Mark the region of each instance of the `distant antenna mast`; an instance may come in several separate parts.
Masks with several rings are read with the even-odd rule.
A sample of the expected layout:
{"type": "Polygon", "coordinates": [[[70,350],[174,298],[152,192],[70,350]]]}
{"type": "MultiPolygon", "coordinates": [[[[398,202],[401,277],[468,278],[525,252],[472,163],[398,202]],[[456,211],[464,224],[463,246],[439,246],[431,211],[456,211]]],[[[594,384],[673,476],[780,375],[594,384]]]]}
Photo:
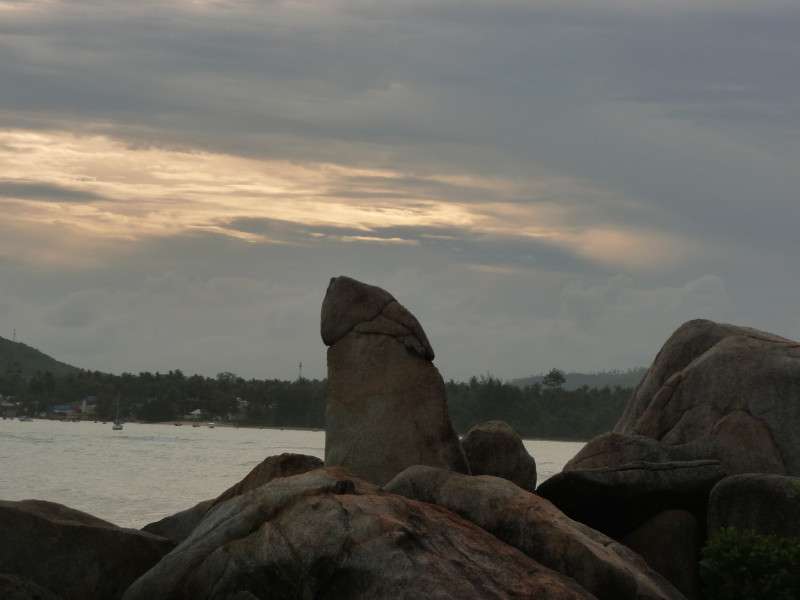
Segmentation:
{"type": "Polygon", "coordinates": [[[17,336],[16,332],[16,328],[13,329],[12,340],[14,342],[16,342],[16,338],[17,336]]]}
{"type": "Polygon", "coordinates": [[[298,373],[298,380],[302,380],[303,377],[302,372],[303,365],[302,362],[299,362],[298,373]]]}

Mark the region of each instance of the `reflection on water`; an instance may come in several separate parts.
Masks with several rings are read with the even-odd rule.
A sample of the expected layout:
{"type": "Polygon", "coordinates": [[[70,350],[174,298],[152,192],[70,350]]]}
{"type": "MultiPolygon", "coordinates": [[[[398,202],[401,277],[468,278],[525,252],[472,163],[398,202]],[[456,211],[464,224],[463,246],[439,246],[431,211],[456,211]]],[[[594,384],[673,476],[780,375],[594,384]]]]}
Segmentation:
{"type": "MultiPolygon", "coordinates": [[[[59,502],[123,526],[139,527],[217,495],[239,480],[266,456],[289,451],[323,457],[324,432],[317,431],[216,427],[176,427],[171,424],[146,424],[126,423],[123,431],[112,431],[111,424],[66,422],[37,420],[30,422],[0,420],[0,499],[11,500],[34,498],[59,502]]],[[[540,481],[561,470],[562,466],[582,447],[583,443],[528,440],[524,445],[536,457],[540,481]]]]}

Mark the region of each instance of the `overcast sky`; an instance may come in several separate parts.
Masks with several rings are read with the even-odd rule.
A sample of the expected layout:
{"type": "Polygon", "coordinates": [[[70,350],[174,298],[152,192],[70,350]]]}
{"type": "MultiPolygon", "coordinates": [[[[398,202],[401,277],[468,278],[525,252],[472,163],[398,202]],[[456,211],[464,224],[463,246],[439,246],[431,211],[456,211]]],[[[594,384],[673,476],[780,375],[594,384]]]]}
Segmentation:
{"type": "Polygon", "coordinates": [[[343,273],[386,288],[423,322],[446,379],[490,372],[505,379],[550,369],[597,370],[647,365],[668,334],[683,321],[698,317],[741,323],[800,338],[800,76],[800,4],[794,0],[526,0],[218,1],[0,0],[0,335],[18,338],[76,366],[115,372],[175,369],[211,375],[226,369],[248,377],[295,377],[300,360],[307,376],[325,376],[325,352],[319,336],[319,308],[329,277],[343,273]]]}

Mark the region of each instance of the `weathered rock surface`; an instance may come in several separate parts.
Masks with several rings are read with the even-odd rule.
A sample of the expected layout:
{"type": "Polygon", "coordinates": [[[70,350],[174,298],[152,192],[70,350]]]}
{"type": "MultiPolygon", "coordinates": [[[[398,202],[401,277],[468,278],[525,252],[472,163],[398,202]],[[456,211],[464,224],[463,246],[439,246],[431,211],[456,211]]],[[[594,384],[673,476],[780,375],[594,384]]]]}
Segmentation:
{"type": "Polygon", "coordinates": [[[728,474],[757,471],[800,476],[800,344],[778,336],[748,328],[716,323],[704,320],[694,320],[682,325],[666,342],[627,406],[614,431],[621,434],[646,436],[672,447],[694,442],[720,461],[728,474]]]}
{"type": "Polygon", "coordinates": [[[457,599],[546,598],[550,600],[588,600],[594,597],[571,580],[542,566],[521,552],[443,508],[380,492],[374,486],[351,477],[341,469],[327,468],[296,476],[277,479],[266,485],[229,500],[212,509],[188,539],[130,587],[124,600],[183,599],[236,600],[313,598],[318,599],[457,599]]]}
{"type": "Polygon", "coordinates": [[[674,446],[665,445],[654,439],[639,435],[628,435],[611,432],[597,436],[589,442],[564,466],[563,471],[567,471],[616,467],[632,463],[655,463],[703,460],[713,460],[712,451],[707,444],[690,443],[674,446]]]}
{"type": "Polygon", "coordinates": [[[725,478],[714,487],[710,496],[708,516],[708,527],[710,536],[722,527],[732,527],[742,530],[752,530],[758,533],[800,537],[800,477],[793,477],[764,474],[743,474],[725,478]]]}
{"type": "Polygon", "coordinates": [[[322,307],[322,338],[328,346],[328,373],[325,464],[335,466],[344,466],[355,475],[380,485],[408,466],[422,464],[469,472],[459,441],[448,416],[444,383],[432,361],[433,351],[418,321],[386,291],[345,277],[331,279],[322,307]]]}
{"type": "Polygon", "coordinates": [[[344,275],[331,279],[322,307],[321,316],[321,335],[324,343],[330,347],[352,331],[368,334],[386,335],[396,338],[410,350],[421,357],[431,361],[435,358],[434,352],[420,323],[407,309],[397,302],[393,296],[381,288],[360,282],[344,275]]]}
{"type": "Polygon", "coordinates": [[[726,475],[718,461],[712,460],[630,463],[618,467],[568,470],[555,475],[539,486],[537,493],[549,500],[570,517],[601,531],[614,538],[619,539],[659,513],[671,509],[682,509],[690,512],[699,518],[704,520],[708,495],[715,484],[726,475]]]}
{"type": "Polygon", "coordinates": [[[508,544],[517,548],[541,564],[573,579],[600,600],[655,599],[678,599],[684,597],[668,581],[651,569],[643,559],[631,550],[589,527],[571,520],[545,499],[525,491],[507,480],[489,476],[467,476],[432,467],[416,466],[403,471],[385,487],[387,491],[444,507],[469,520],[508,544]]]}
{"type": "Polygon", "coordinates": [[[48,590],[36,584],[13,575],[0,574],[0,597],[4,600],[60,600],[60,598],[48,590]]]}
{"type": "Polygon", "coordinates": [[[462,439],[462,444],[472,475],[490,475],[508,479],[527,491],[535,492],[537,480],[536,460],[528,453],[519,435],[504,421],[489,421],[473,426],[462,439]]]}
{"type": "Polygon", "coordinates": [[[124,529],[85,513],[54,503],[32,500],[15,502],[0,500],[0,572],[12,574],[35,583],[58,594],[65,600],[106,600],[119,598],[128,585],[157,562],[174,547],[173,543],[158,536],[132,529],[124,529]]]}
{"type": "Polygon", "coordinates": [[[143,530],[166,538],[176,543],[183,542],[211,508],[229,499],[261,486],[277,478],[301,474],[322,467],[323,463],[319,458],[306,455],[290,453],[284,453],[280,455],[268,457],[248,473],[243,480],[231,487],[216,498],[203,501],[190,508],[145,526],[143,530]]]}
{"type": "Polygon", "coordinates": [[[164,518],[158,521],[145,525],[142,530],[168,539],[177,544],[184,540],[189,535],[202,519],[214,502],[214,499],[209,499],[196,504],[194,506],[164,518]]]}
{"type": "Polygon", "coordinates": [[[690,600],[701,599],[698,567],[702,537],[698,520],[691,513],[681,510],[668,510],[658,514],[624,537],[622,542],[643,557],[652,568],[668,580],[690,600]]]}

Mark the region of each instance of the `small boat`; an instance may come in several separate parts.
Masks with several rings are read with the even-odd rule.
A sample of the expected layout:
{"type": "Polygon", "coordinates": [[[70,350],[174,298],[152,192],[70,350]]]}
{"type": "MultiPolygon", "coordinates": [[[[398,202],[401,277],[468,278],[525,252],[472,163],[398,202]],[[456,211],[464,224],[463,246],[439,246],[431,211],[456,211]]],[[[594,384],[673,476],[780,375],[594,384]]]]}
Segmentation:
{"type": "Polygon", "coordinates": [[[209,428],[213,428],[215,427],[215,423],[213,422],[209,422],[208,425],[209,428]]]}
{"type": "Polygon", "coordinates": [[[123,425],[119,418],[119,395],[116,400],[116,417],[113,425],[112,430],[116,431],[123,430],[123,425]]]}
{"type": "Polygon", "coordinates": [[[24,422],[31,422],[34,420],[30,417],[28,416],[24,416],[19,418],[19,421],[24,422]]]}
{"type": "Polygon", "coordinates": [[[182,426],[183,424],[179,422],[175,422],[174,425],[175,426],[182,426]]]}
{"type": "Polygon", "coordinates": [[[192,426],[194,428],[198,428],[200,426],[199,423],[193,423],[192,426]]]}

